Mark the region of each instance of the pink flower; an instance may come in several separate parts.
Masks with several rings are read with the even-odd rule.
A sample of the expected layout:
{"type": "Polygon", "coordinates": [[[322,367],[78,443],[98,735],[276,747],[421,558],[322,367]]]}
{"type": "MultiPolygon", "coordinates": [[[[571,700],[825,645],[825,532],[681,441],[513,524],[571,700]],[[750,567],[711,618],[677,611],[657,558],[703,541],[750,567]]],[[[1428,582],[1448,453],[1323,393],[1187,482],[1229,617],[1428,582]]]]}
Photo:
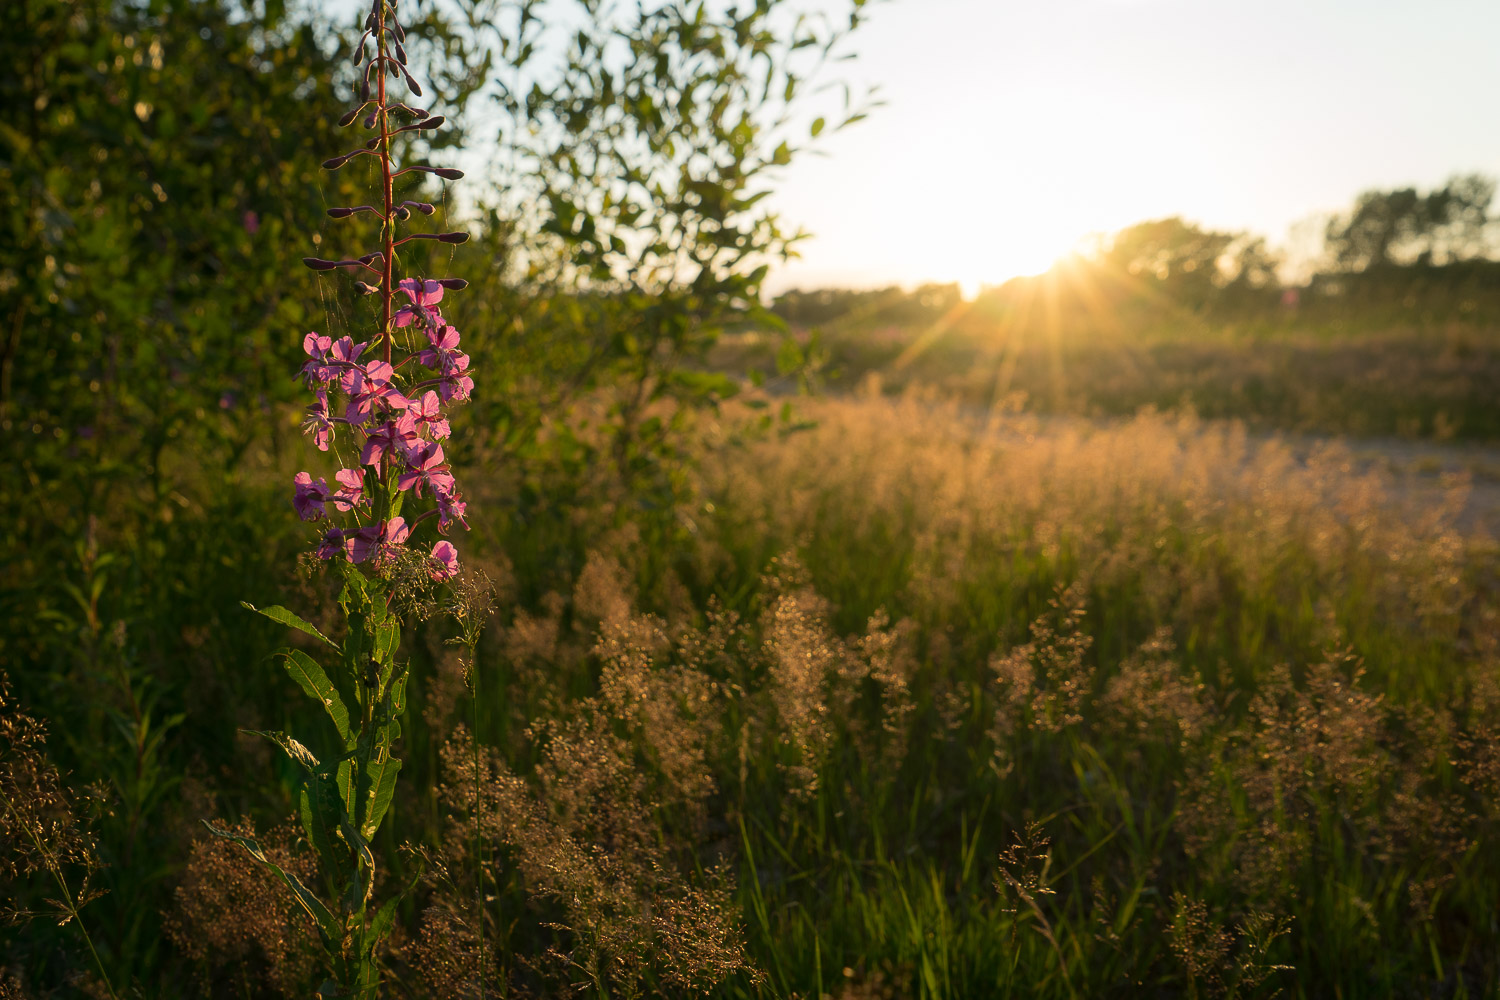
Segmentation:
{"type": "Polygon", "coordinates": [[[343,488],[329,498],[340,511],[347,512],[361,505],[368,505],[368,500],[363,494],[363,486],[364,474],[362,469],[344,469],[335,474],[335,479],[343,488]]]}
{"type": "Polygon", "coordinates": [[[258,231],[260,224],[258,214],[252,210],[248,210],[243,214],[242,221],[243,227],[247,233],[253,235],[258,231]]]}
{"type": "Polygon", "coordinates": [[[447,476],[442,469],[445,457],[440,443],[430,442],[408,456],[409,464],[407,470],[397,480],[398,489],[405,490],[415,486],[415,495],[421,496],[423,483],[428,483],[431,487],[434,476],[444,476],[451,483],[451,476],[447,476]]]}
{"type": "Polygon", "coordinates": [[[408,414],[394,421],[389,420],[369,431],[361,457],[361,465],[377,466],[385,454],[390,451],[405,457],[419,449],[423,443],[416,429],[415,418],[408,414]]]}
{"type": "Polygon", "coordinates": [[[349,398],[345,416],[350,423],[363,423],[373,415],[375,406],[381,404],[393,410],[405,410],[410,401],[390,384],[395,369],[385,361],[373,361],[364,366],[354,365],[341,376],[341,386],[349,398]]]}
{"type": "Polygon", "coordinates": [[[345,336],[333,343],[329,356],[332,360],[339,362],[346,366],[356,363],[358,359],[368,344],[363,342],[356,345],[349,336],[345,336]]]}
{"type": "Polygon", "coordinates": [[[450,579],[458,573],[458,560],[456,548],[449,541],[443,540],[436,543],[431,552],[432,565],[429,572],[431,577],[435,582],[450,579]]]}
{"type": "Polygon", "coordinates": [[[433,495],[437,505],[440,532],[446,534],[454,520],[468,528],[465,518],[466,512],[466,503],[461,497],[451,476],[447,476],[445,482],[432,481],[433,495]]]}
{"type": "MultiPolygon", "coordinates": [[[[445,373],[452,368],[454,355],[459,354],[460,335],[456,329],[449,324],[438,327],[430,328],[427,332],[430,348],[418,353],[418,362],[440,373],[445,373]]],[[[462,367],[467,365],[467,357],[462,367]]]]}
{"type": "Polygon", "coordinates": [[[305,521],[318,521],[325,515],[325,502],[328,498],[328,491],[325,479],[313,480],[308,472],[303,471],[294,476],[294,491],[293,504],[300,518],[305,521]]]}
{"type": "Polygon", "coordinates": [[[446,376],[439,388],[443,399],[447,401],[466,401],[470,398],[474,385],[473,378],[461,372],[450,376],[446,376]]]}
{"type": "Polygon", "coordinates": [[[316,552],[317,557],[325,560],[333,558],[344,551],[344,545],[345,531],[331,526],[322,538],[316,552]]]}
{"type": "Polygon", "coordinates": [[[315,444],[320,451],[327,451],[334,436],[334,429],[329,415],[327,389],[319,389],[316,394],[315,403],[307,408],[307,416],[302,423],[304,433],[311,434],[315,444]]]}
{"type": "Polygon", "coordinates": [[[398,282],[398,288],[406,294],[411,304],[400,308],[392,318],[392,325],[398,328],[407,326],[420,317],[428,326],[440,319],[433,307],[442,300],[444,291],[442,285],[436,280],[420,281],[416,279],[406,279],[398,282]]]}
{"type": "Polygon", "coordinates": [[[327,385],[337,377],[337,368],[329,364],[333,341],[328,337],[310,331],[304,339],[304,351],[311,357],[299,374],[309,389],[317,385],[327,385]]]}
{"type": "Polygon", "coordinates": [[[344,543],[348,560],[354,564],[373,559],[378,565],[387,562],[393,555],[392,548],[404,543],[410,532],[403,518],[398,516],[378,525],[369,525],[348,534],[344,543]]]}
{"type": "Polygon", "coordinates": [[[450,423],[441,414],[441,402],[437,392],[428,390],[418,402],[414,400],[408,413],[424,426],[433,439],[440,440],[448,438],[451,433],[450,423]]]}

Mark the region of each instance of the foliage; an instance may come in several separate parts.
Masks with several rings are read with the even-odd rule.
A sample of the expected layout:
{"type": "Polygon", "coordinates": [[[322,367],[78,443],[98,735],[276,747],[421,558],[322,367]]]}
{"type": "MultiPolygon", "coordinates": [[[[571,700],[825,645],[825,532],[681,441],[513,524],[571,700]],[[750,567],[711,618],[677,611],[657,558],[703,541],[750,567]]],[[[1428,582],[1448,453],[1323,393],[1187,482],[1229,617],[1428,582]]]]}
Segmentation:
{"type": "Polygon", "coordinates": [[[1495,193],[1495,180],[1481,174],[1454,176],[1443,187],[1422,193],[1413,188],[1362,191],[1349,211],[1332,217],[1326,223],[1325,250],[1332,270],[1345,273],[1387,268],[1400,264],[1440,265],[1490,255],[1495,249],[1494,232],[1489,212],[1495,193]]]}

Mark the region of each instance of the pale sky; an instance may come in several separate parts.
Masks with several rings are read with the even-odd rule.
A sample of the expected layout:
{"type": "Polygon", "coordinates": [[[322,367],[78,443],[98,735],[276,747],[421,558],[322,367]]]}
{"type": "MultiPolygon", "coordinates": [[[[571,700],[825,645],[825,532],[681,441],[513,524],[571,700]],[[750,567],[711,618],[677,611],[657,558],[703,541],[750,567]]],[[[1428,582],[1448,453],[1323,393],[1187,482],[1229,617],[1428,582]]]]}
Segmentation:
{"type": "Polygon", "coordinates": [[[1313,212],[1339,209],[1362,188],[1438,184],[1455,171],[1500,174],[1500,0],[895,0],[877,5],[855,46],[861,55],[847,75],[881,84],[887,107],[821,145],[828,156],[794,161],[774,198],[785,223],[812,231],[799,260],[772,273],[770,289],[960,281],[968,288],[1042,270],[1083,237],[1154,217],[1180,215],[1213,227],[1255,230],[1281,245],[1291,224],[1313,212]]]}

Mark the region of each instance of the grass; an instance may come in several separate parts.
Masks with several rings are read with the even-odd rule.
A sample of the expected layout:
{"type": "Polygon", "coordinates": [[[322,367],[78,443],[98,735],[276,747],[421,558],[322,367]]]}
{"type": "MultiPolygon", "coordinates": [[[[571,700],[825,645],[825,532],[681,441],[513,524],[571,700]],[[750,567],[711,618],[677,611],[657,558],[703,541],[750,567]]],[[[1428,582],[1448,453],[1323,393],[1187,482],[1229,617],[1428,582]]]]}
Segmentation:
{"type": "MultiPolygon", "coordinates": [[[[394,884],[425,851],[429,869],[386,959],[394,996],[473,996],[483,967],[487,993],[781,997],[1163,996],[1497,996],[1500,776],[1495,543],[1458,523],[1456,499],[1409,492],[1341,445],[1307,451],[1227,425],[1153,413],[1116,423],[1067,424],[928,399],[870,396],[805,403],[806,430],[757,436],[732,409],[698,427],[697,480],[672,511],[632,510],[629,498],[532,477],[528,501],[495,475],[469,552],[496,583],[497,612],[475,658],[484,702],[472,713],[464,662],[442,634],[413,629],[404,648],[418,672],[404,729],[401,806],[376,848],[394,884]]],[[[5,650],[22,696],[58,735],[50,750],[77,785],[109,775],[131,796],[96,829],[108,895],[82,911],[112,982],[155,996],[192,981],[214,996],[295,994],[314,945],[291,906],[194,831],[203,816],[255,826],[289,866],[306,862],[289,827],[298,778],[235,727],[316,731],[282,678],[260,659],[279,637],[236,614],[237,602],[284,600],[329,628],[327,582],[288,573],[299,539],[253,528],[276,520],[282,499],[247,488],[223,499],[173,498],[172,515],[123,534],[101,522],[92,549],[57,575],[85,599],[66,626],[13,633],[5,650]],[[144,768],[122,765],[143,734],[128,724],[131,699],[169,727],[144,768]]],[[[15,967],[58,989],[64,931],[34,925],[5,939],[15,967]]],[[[65,609],[68,591],[44,582],[23,597],[65,609]]]]}

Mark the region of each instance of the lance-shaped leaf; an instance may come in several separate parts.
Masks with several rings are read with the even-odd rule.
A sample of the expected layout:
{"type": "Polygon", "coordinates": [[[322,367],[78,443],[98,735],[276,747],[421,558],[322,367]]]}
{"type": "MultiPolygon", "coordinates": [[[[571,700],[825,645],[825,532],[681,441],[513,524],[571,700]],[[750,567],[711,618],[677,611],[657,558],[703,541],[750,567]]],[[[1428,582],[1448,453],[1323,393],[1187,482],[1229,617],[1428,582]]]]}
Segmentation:
{"type": "Polygon", "coordinates": [[[351,849],[340,838],[342,806],[331,781],[325,777],[305,782],[299,792],[298,807],[299,817],[309,842],[324,864],[334,871],[342,882],[350,876],[352,867],[351,849]]]}
{"type": "Polygon", "coordinates": [[[338,645],[325,635],[313,625],[281,606],[272,606],[264,609],[258,608],[247,602],[242,601],[241,605],[247,609],[262,615],[274,621],[297,629],[322,641],[331,647],[337,649],[338,645]]]}
{"type": "Polygon", "coordinates": [[[341,936],[337,921],[324,903],[295,876],[268,859],[259,844],[254,840],[216,827],[205,820],[204,824],[213,835],[232,841],[240,846],[257,862],[277,876],[288,886],[299,904],[317,925],[324,947],[334,951],[341,936]]]}
{"type": "Polygon", "coordinates": [[[387,752],[383,752],[367,763],[361,779],[360,814],[359,832],[367,841],[373,839],[393,799],[397,778],[402,762],[387,752]]]}
{"type": "Polygon", "coordinates": [[[337,689],[321,666],[305,653],[298,650],[284,649],[277,652],[284,657],[287,671],[307,695],[322,704],[329,717],[333,722],[341,738],[347,742],[350,737],[350,722],[348,710],[337,689]]]}

